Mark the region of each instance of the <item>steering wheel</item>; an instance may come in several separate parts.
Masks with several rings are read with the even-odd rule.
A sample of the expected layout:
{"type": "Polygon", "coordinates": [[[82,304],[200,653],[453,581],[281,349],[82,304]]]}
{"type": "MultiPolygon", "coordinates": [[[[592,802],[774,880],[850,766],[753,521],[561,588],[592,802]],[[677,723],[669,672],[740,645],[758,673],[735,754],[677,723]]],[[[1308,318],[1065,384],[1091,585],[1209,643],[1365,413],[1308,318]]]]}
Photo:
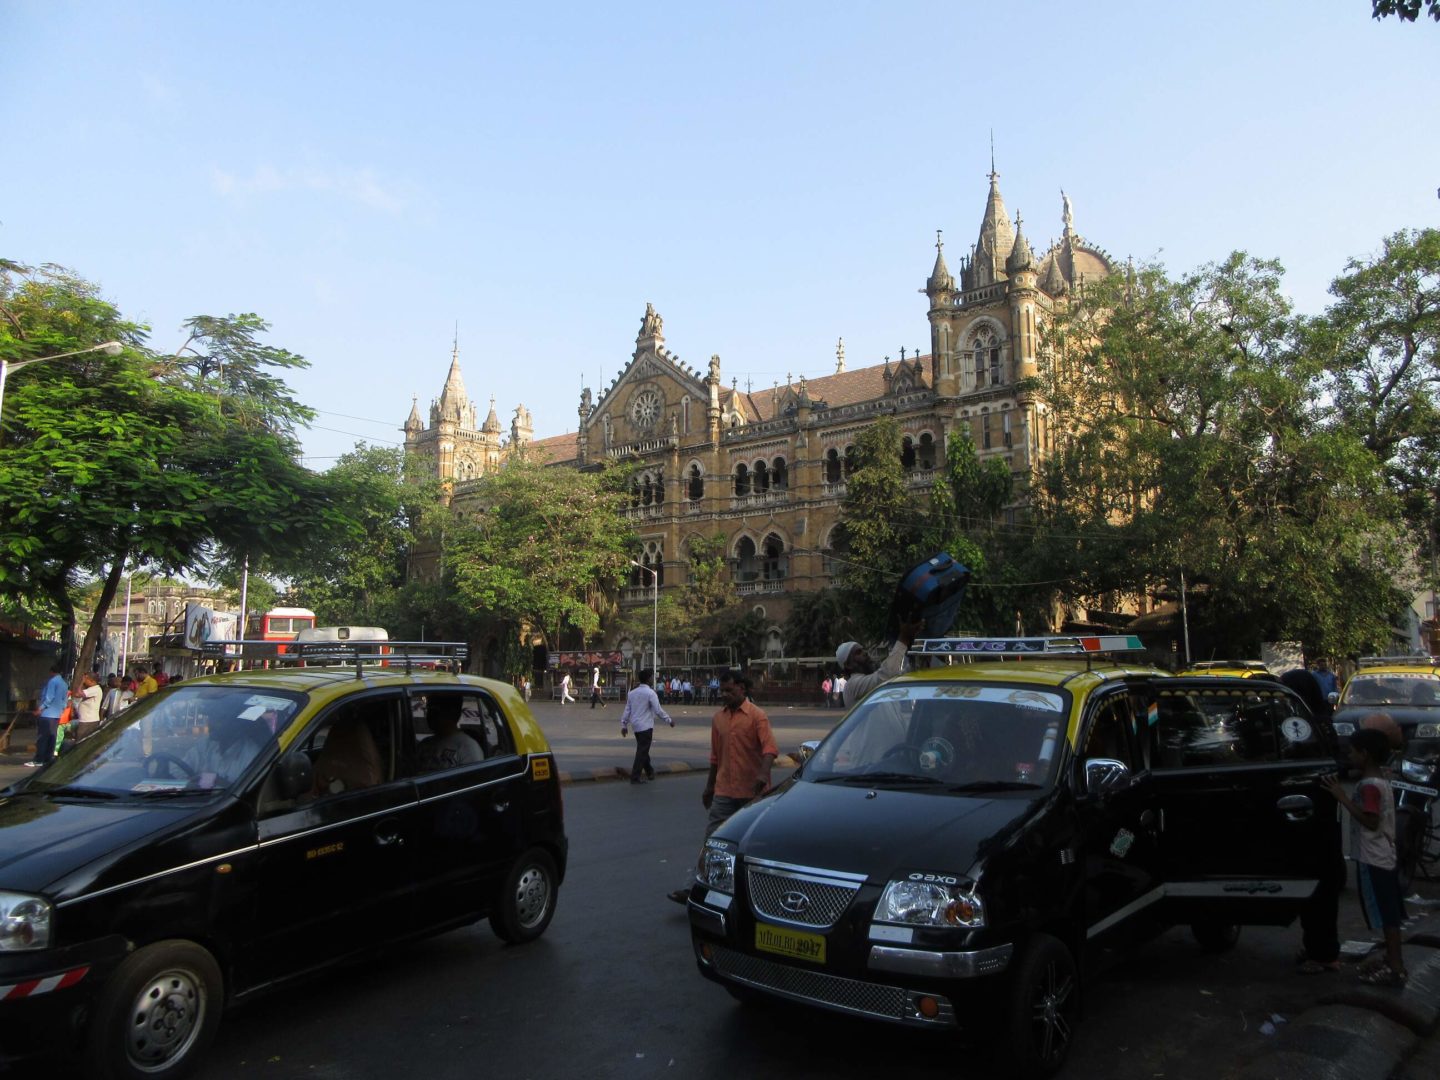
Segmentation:
{"type": "Polygon", "coordinates": [[[145,757],[142,762],[142,769],[147,777],[157,778],[161,776],[159,765],[169,766],[178,766],[187,779],[197,776],[197,770],[181,758],[173,754],[162,751],[157,751],[145,757]]]}
{"type": "Polygon", "coordinates": [[[922,747],[907,743],[899,743],[889,748],[876,763],[878,768],[870,771],[890,771],[896,764],[903,764],[911,768],[918,767],[922,747]]]}

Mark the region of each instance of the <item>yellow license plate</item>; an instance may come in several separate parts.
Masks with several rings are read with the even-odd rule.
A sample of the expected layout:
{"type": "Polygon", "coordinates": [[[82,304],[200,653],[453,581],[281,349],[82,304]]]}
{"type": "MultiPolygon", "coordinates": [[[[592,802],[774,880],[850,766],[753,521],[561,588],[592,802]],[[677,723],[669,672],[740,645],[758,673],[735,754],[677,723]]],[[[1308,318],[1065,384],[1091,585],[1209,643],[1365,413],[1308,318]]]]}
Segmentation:
{"type": "Polygon", "coordinates": [[[826,939],[819,935],[761,924],[756,924],[756,947],[760,950],[811,962],[824,964],[826,957],[826,939]]]}

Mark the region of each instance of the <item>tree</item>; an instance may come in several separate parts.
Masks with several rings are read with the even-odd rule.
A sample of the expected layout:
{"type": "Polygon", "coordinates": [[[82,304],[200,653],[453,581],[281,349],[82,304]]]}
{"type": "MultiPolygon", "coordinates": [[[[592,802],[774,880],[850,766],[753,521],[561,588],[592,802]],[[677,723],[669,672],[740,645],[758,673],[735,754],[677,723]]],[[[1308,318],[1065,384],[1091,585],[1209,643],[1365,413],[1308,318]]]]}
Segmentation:
{"type": "Polygon", "coordinates": [[[209,570],[223,544],[259,557],[284,554],[305,543],[307,526],[327,513],[325,499],[296,459],[293,438],[264,421],[263,401],[252,394],[237,408],[224,387],[202,387],[182,368],[146,350],[146,328],[125,320],[94,285],[57,266],[33,270],[8,262],[0,270],[0,353],[10,360],[50,356],[117,339],[126,346],[119,357],[96,353],[24,368],[7,389],[0,447],[0,596],[11,605],[57,617],[66,653],[73,653],[75,613],[69,590],[90,574],[105,581],[76,668],[85,672],[127,563],[167,573],[209,570]]]}
{"type": "Polygon", "coordinates": [[[1403,21],[1416,22],[1423,8],[1432,20],[1440,21],[1440,0],[1372,0],[1372,16],[1376,21],[1393,15],[1403,21]]]}
{"type": "Polygon", "coordinates": [[[404,450],[360,445],[342,457],[321,477],[334,513],[329,526],[313,537],[291,577],[291,589],[304,605],[313,609],[320,624],[384,626],[397,640],[417,640],[423,621],[413,603],[404,596],[409,566],[421,534],[421,522],[440,502],[441,494],[438,483],[407,474],[404,450]]]}
{"type": "Polygon", "coordinates": [[[598,631],[601,619],[589,601],[589,591],[596,582],[617,582],[628,569],[634,539],[622,525],[620,510],[628,498],[614,478],[602,473],[548,467],[519,456],[479,480],[462,505],[454,505],[444,527],[442,554],[446,582],[473,620],[469,636],[474,637],[482,624],[500,628],[501,640],[515,641],[522,626],[542,630],[553,644],[565,629],[574,629],[587,636],[598,631]]]}
{"type": "Polygon", "coordinates": [[[1048,576],[1063,581],[1061,600],[1072,605],[1109,592],[1136,595],[1177,586],[1182,572],[1192,589],[1191,632],[1226,652],[1254,653],[1262,640],[1299,639],[1314,648],[1346,653],[1385,642],[1405,556],[1403,529],[1375,458],[1352,433],[1317,424],[1322,367],[1305,348],[1279,288],[1281,268],[1239,253],[1174,280],[1156,265],[1093,283],[1056,314],[1046,332],[1037,389],[1066,437],[1047,464],[1035,498],[1038,552],[1046,553],[1048,576]]]}
{"type": "Polygon", "coordinates": [[[825,588],[816,592],[796,594],[783,628],[787,651],[794,656],[805,657],[826,656],[832,654],[841,642],[854,639],[862,632],[844,595],[836,588],[825,588]]]}

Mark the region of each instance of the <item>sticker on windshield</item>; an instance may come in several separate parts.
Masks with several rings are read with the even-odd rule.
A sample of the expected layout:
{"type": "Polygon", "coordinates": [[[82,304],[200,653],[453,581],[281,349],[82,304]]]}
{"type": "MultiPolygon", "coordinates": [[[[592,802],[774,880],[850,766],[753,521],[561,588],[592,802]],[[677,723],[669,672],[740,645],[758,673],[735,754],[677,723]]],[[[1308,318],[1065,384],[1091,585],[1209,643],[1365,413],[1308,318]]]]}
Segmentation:
{"type": "Polygon", "coordinates": [[[1122,828],[1117,833],[1112,841],[1109,850],[1111,854],[1118,858],[1125,859],[1135,840],[1135,834],[1126,829],[1122,828]]]}
{"type": "Polygon", "coordinates": [[[1055,712],[1061,711],[1062,701],[1058,696],[1041,692],[1025,690],[1017,690],[1010,694],[1006,701],[1018,707],[1055,712]]]}
{"type": "Polygon", "coordinates": [[[1303,718],[1296,716],[1291,716],[1282,721],[1281,730],[1286,739],[1292,742],[1303,742],[1309,740],[1312,734],[1311,725],[1303,718]]]}

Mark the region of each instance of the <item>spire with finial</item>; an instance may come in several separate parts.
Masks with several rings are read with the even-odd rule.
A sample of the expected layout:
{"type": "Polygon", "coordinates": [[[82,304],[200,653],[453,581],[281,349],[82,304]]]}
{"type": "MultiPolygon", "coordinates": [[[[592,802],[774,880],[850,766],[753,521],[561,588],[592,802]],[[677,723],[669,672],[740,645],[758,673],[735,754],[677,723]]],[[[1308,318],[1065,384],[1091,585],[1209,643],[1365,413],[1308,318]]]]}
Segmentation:
{"type": "Polygon", "coordinates": [[[493,394],[490,399],[490,406],[489,411],[482,428],[484,432],[495,434],[501,433],[502,429],[495,407],[495,399],[493,394]]]}
{"type": "Polygon", "coordinates": [[[836,356],[837,360],[836,369],[836,374],[840,374],[844,373],[846,369],[845,362],[845,350],[843,338],[837,339],[836,356]]]}
{"type": "Polygon", "coordinates": [[[405,422],[403,430],[407,433],[423,431],[423,422],[418,410],[418,396],[412,394],[412,408],[405,422]]]}
{"type": "Polygon", "coordinates": [[[473,427],[473,409],[470,404],[463,380],[458,357],[458,330],[452,346],[452,360],[438,405],[439,416],[443,419],[463,423],[468,420],[473,427]]]}
{"type": "Polygon", "coordinates": [[[937,255],[932,272],[926,284],[926,293],[933,297],[940,293],[953,291],[955,286],[954,280],[947,267],[943,253],[943,230],[936,229],[936,243],[937,255]]]}
{"type": "Polygon", "coordinates": [[[972,262],[969,287],[974,288],[990,284],[1004,276],[1004,261],[1013,247],[1014,235],[998,184],[999,175],[994,166],[992,145],[991,171],[989,175],[990,189],[980,232],[972,262]]]}
{"type": "Polygon", "coordinates": [[[1007,274],[1013,275],[1026,271],[1033,271],[1035,267],[1035,262],[1032,251],[1023,233],[1021,216],[1017,210],[1015,222],[1015,237],[1012,249],[1006,260],[1005,266],[1007,274]]]}

